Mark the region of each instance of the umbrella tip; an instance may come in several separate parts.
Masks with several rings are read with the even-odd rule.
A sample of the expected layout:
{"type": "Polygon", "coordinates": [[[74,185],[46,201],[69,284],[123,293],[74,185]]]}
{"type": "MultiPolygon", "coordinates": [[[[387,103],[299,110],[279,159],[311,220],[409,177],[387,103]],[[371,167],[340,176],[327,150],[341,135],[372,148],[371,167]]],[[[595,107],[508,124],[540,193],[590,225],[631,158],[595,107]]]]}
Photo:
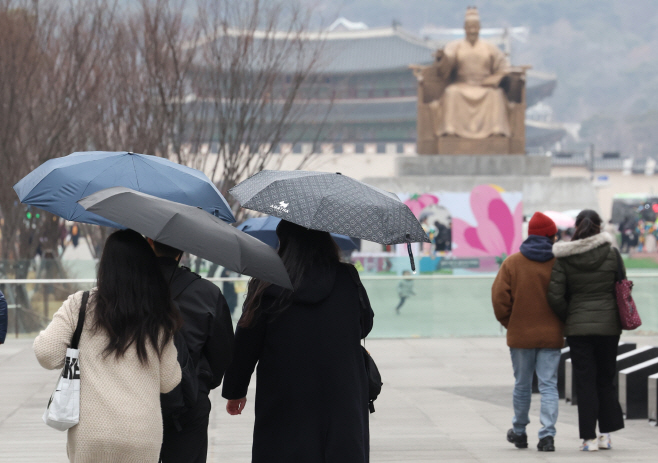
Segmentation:
{"type": "Polygon", "coordinates": [[[343,175],[339,172],[336,172],[337,175],[343,175]]]}

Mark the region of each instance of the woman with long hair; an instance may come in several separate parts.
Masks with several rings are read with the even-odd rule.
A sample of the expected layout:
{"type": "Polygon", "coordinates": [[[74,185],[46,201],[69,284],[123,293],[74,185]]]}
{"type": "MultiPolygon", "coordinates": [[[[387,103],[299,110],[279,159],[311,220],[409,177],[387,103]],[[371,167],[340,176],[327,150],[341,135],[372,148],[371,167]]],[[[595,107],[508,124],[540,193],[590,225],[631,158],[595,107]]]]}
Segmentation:
{"type": "MultiPolygon", "coordinates": [[[[180,381],[181,373],[172,337],[181,324],[179,312],[171,302],[168,285],[159,269],[155,255],[145,239],[134,230],[121,230],[113,233],[106,242],[98,268],[97,287],[91,290],[86,310],[83,328],[79,343],[80,383],[80,422],[68,430],[67,454],[72,463],[158,462],[162,439],[162,420],[160,406],[160,393],[170,392],[180,381]]],[[[46,369],[62,368],[66,352],[77,324],[83,294],[81,290],[70,296],[55,314],[51,323],[34,341],[34,350],[39,363],[46,369]]]]}
{"type": "MultiPolygon", "coordinates": [[[[548,291],[548,302],[556,313],[565,323],[565,334],[569,345],[578,402],[579,429],[583,451],[593,451],[612,448],[610,433],[625,427],[615,384],[617,347],[620,339],[621,327],[615,293],[615,282],[618,269],[618,252],[613,246],[614,238],[601,230],[602,220],[594,210],[583,210],[577,215],[575,232],[570,242],[559,242],[553,245],[553,253],[556,258],[548,291]],[[600,433],[597,440],[596,427],[597,421],[600,433]]],[[[626,276],[622,263],[622,276],[626,276]]]]}
{"type": "Polygon", "coordinates": [[[247,390],[254,368],[258,362],[252,463],[315,462],[360,463],[369,462],[368,384],[360,342],[371,330],[373,313],[365,295],[364,308],[359,300],[358,274],[352,265],[340,264],[338,248],[329,233],[312,230],[282,220],[277,228],[280,243],[278,251],[292,281],[294,292],[254,279],[250,281],[242,315],[236,330],[234,360],[226,372],[222,395],[228,399],[227,412],[232,415],[240,414],[245,407],[247,390]]]}

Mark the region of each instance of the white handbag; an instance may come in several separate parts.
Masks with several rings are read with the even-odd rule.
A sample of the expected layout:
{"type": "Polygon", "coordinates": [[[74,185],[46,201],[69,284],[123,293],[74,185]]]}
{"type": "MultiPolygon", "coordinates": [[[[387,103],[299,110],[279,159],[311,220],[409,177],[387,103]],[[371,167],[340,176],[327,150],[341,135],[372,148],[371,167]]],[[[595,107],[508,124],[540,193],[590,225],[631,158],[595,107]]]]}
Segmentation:
{"type": "Polygon", "coordinates": [[[42,418],[47,425],[57,430],[64,431],[78,424],[79,420],[80,400],[80,376],[79,353],[78,346],[84,322],[86,307],[89,295],[89,291],[85,291],[83,295],[78,321],[70,346],[66,352],[65,364],[56,386],[55,390],[52,394],[42,418]]]}

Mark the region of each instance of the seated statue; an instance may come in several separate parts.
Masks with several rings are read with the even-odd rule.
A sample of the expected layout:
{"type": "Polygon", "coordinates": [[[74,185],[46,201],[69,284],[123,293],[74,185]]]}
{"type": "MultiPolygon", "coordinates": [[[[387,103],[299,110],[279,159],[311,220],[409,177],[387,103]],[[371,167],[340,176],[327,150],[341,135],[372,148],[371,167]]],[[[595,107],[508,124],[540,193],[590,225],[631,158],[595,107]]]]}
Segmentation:
{"type": "Polygon", "coordinates": [[[477,9],[468,7],[465,19],[465,38],[449,42],[444,49],[435,53],[436,61],[431,67],[411,66],[419,82],[418,152],[430,154],[502,154],[524,152],[524,146],[519,147],[518,138],[524,142],[523,113],[520,126],[514,116],[514,104],[523,102],[521,112],[525,112],[523,97],[524,69],[511,68],[503,52],[492,43],[479,39],[480,22],[477,9]],[[445,137],[458,137],[462,140],[446,140],[445,137]],[[501,137],[501,140],[484,140],[491,137],[501,137]],[[467,142],[463,140],[482,140],[478,142],[467,142]],[[511,143],[513,137],[518,143],[511,143]]]}

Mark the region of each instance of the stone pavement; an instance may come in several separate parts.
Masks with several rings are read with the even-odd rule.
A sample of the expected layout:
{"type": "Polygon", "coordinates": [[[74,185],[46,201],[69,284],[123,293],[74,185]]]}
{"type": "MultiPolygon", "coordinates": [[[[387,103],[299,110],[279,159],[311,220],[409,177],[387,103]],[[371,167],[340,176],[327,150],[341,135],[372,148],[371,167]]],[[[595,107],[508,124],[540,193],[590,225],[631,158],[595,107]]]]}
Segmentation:
{"type": "MultiPolygon", "coordinates": [[[[578,453],[577,415],[576,408],[561,402],[555,453],[542,453],[535,451],[539,397],[534,395],[529,431],[529,450],[518,450],[506,442],[505,434],[511,423],[511,393],[513,381],[509,354],[503,338],[452,338],[448,339],[405,339],[368,341],[367,346],[379,365],[385,384],[382,394],[376,403],[376,413],[371,416],[371,462],[485,462],[489,463],[540,462],[655,462],[658,454],[658,428],[649,425],[646,420],[628,420],[625,428],[613,436],[614,450],[589,454],[578,453]]],[[[2,376],[0,391],[0,462],[66,463],[65,434],[49,428],[41,422],[41,414],[56,381],[56,373],[43,370],[36,361],[31,350],[31,339],[9,339],[0,348],[0,369],[2,376]]],[[[243,415],[232,417],[224,412],[225,402],[216,390],[212,397],[215,407],[211,416],[209,462],[249,462],[254,400],[252,387],[249,392],[247,407],[243,415]]],[[[640,345],[658,345],[658,337],[624,336],[623,340],[634,341],[640,345]]]]}

